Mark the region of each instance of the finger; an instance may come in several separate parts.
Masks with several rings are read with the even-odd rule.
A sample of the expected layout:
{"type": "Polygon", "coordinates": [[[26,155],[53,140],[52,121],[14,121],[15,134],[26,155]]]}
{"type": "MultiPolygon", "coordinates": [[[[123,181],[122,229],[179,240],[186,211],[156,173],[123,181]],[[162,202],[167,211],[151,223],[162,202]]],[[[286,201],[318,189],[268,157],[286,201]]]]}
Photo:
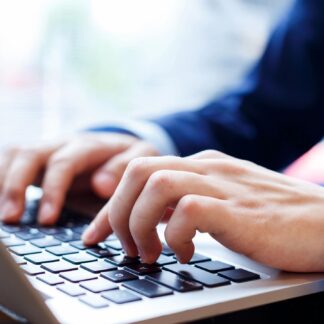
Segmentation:
{"type": "Polygon", "coordinates": [[[43,193],[43,197],[41,201],[39,216],[39,221],[44,225],[49,225],[55,223],[63,206],[68,191],[71,186],[74,179],[80,174],[97,167],[113,155],[119,153],[121,147],[104,147],[95,142],[76,141],[63,147],[63,148],[52,155],[48,162],[42,185],[43,193]]]}
{"type": "Polygon", "coordinates": [[[165,156],[167,157],[160,157],[138,158],[131,161],[128,166],[114,194],[110,200],[109,203],[108,215],[110,223],[117,237],[123,242],[126,253],[130,256],[134,256],[137,255],[137,248],[132,238],[129,228],[129,218],[133,207],[146,182],[151,174],[155,171],[162,169],[179,170],[189,171],[199,173],[200,171],[196,162],[192,160],[188,160],[175,157],[165,156]]]}
{"type": "Polygon", "coordinates": [[[155,156],[159,154],[151,144],[141,141],[131,146],[129,149],[128,149],[114,156],[105,164],[96,171],[92,179],[92,186],[98,195],[103,198],[109,198],[114,192],[129,162],[133,159],[138,157],[147,156],[155,156]]]}
{"type": "Polygon", "coordinates": [[[129,226],[132,237],[139,251],[143,261],[149,263],[155,262],[161,252],[161,244],[157,234],[156,227],[164,215],[166,210],[170,205],[175,204],[184,196],[195,193],[194,194],[218,197],[218,199],[225,199],[223,192],[215,186],[204,176],[189,172],[177,171],[161,170],[152,174],[138,198],[132,210],[129,222],[129,226]]]}
{"type": "Polygon", "coordinates": [[[234,158],[222,152],[214,150],[205,150],[186,157],[186,158],[193,159],[215,159],[217,158],[232,159],[234,158]]]}
{"type": "Polygon", "coordinates": [[[113,232],[108,220],[108,202],[100,211],[96,217],[91,223],[87,230],[83,233],[82,238],[83,241],[85,245],[93,245],[101,241],[102,241],[113,232]]]}
{"type": "Polygon", "coordinates": [[[13,148],[2,151],[0,157],[0,196],[2,192],[2,190],[3,184],[10,165],[14,157],[18,150],[17,148],[13,148]]]}
{"type": "Polygon", "coordinates": [[[227,235],[236,228],[234,224],[235,220],[229,210],[227,201],[200,195],[187,195],[180,200],[165,230],[165,238],[168,244],[176,254],[177,258],[181,263],[185,263],[189,262],[193,255],[194,251],[194,245],[192,241],[197,231],[210,234],[219,241],[227,243],[227,235]]]}
{"type": "Polygon", "coordinates": [[[25,201],[25,195],[27,187],[33,183],[38,174],[45,164],[48,157],[51,153],[51,149],[24,149],[17,153],[16,154],[7,172],[2,189],[2,201],[1,208],[3,220],[7,222],[17,222],[24,211],[25,201]]]}

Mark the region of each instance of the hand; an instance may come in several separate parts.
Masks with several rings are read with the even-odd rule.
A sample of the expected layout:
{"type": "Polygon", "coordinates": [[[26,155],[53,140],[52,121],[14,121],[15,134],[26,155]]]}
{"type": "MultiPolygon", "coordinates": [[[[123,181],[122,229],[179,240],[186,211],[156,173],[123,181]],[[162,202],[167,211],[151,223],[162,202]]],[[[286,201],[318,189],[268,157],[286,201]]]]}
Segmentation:
{"type": "Polygon", "coordinates": [[[49,144],[23,148],[11,148],[0,155],[0,213],[2,221],[11,222],[18,222],[24,210],[26,188],[32,184],[41,185],[43,192],[38,220],[44,225],[51,225],[57,220],[68,194],[94,194],[98,197],[106,199],[112,195],[129,161],[135,157],[157,155],[158,153],[151,145],[132,136],[112,133],[83,133],[69,140],[64,140],[49,144]]]}
{"type": "Polygon", "coordinates": [[[265,169],[250,162],[233,158],[216,151],[206,151],[187,158],[165,157],[139,158],[130,162],[112,198],[97,216],[83,237],[85,243],[92,244],[102,240],[114,231],[120,240],[126,253],[132,257],[139,253],[144,263],[153,263],[161,253],[161,244],[155,228],[164,215],[167,208],[174,208],[165,231],[165,238],[168,244],[175,252],[179,260],[184,263],[190,260],[194,251],[193,238],[196,232],[208,233],[222,244],[235,251],[270,266],[290,271],[324,271],[324,189],[316,185],[308,183],[265,169]]]}

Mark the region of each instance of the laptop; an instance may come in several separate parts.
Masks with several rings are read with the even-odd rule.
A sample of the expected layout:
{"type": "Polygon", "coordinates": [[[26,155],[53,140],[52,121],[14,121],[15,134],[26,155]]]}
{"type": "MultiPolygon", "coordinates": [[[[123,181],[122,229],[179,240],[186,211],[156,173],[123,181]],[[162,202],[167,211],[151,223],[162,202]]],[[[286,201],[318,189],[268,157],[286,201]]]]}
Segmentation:
{"type": "MultiPolygon", "coordinates": [[[[323,291],[324,287],[324,274],[285,273],[262,265],[229,250],[205,234],[197,234],[194,240],[196,248],[195,254],[189,263],[185,265],[178,263],[172,250],[164,243],[163,253],[154,265],[142,264],[139,259],[125,257],[118,239],[113,235],[96,246],[88,247],[84,246],[79,238],[90,220],[68,209],[63,210],[61,219],[55,227],[40,227],[35,221],[39,200],[29,200],[21,224],[11,226],[0,222],[0,309],[16,319],[33,323],[171,323],[192,321],[323,291]]],[[[163,225],[158,230],[163,240],[163,225]]]]}

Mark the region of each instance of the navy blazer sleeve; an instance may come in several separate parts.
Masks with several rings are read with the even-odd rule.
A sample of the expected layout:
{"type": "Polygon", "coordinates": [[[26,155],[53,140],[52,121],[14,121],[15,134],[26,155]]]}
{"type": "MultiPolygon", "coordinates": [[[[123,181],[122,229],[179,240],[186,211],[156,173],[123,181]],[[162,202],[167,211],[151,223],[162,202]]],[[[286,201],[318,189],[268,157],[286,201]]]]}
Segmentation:
{"type": "Polygon", "coordinates": [[[175,143],[181,155],[185,156],[206,149],[216,149],[237,157],[250,160],[272,169],[280,169],[295,159],[322,138],[324,127],[324,0],[297,0],[273,32],[261,58],[239,87],[235,91],[215,100],[199,110],[172,114],[153,120],[159,125],[166,130],[175,143]]]}

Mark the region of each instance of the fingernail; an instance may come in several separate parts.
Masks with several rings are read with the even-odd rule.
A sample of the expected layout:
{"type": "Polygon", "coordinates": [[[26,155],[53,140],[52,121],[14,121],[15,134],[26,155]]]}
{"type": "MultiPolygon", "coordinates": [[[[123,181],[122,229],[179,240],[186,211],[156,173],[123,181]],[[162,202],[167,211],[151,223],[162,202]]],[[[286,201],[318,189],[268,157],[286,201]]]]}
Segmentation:
{"type": "Polygon", "coordinates": [[[2,221],[7,221],[11,220],[11,218],[16,216],[19,211],[19,209],[18,204],[11,200],[9,200],[5,202],[3,207],[1,210],[1,215],[0,217],[2,221]]]}
{"type": "Polygon", "coordinates": [[[82,240],[90,243],[95,241],[97,236],[97,230],[95,222],[92,222],[89,226],[85,231],[82,236],[82,240]]]}
{"type": "Polygon", "coordinates": [[[47,202],[45,204],[44,202],[41,206],[39,217],[39,221],[42,223],[47,223],[51,221],[55,212],[55,210],[53,207],[53,205],[47,202]]]}

